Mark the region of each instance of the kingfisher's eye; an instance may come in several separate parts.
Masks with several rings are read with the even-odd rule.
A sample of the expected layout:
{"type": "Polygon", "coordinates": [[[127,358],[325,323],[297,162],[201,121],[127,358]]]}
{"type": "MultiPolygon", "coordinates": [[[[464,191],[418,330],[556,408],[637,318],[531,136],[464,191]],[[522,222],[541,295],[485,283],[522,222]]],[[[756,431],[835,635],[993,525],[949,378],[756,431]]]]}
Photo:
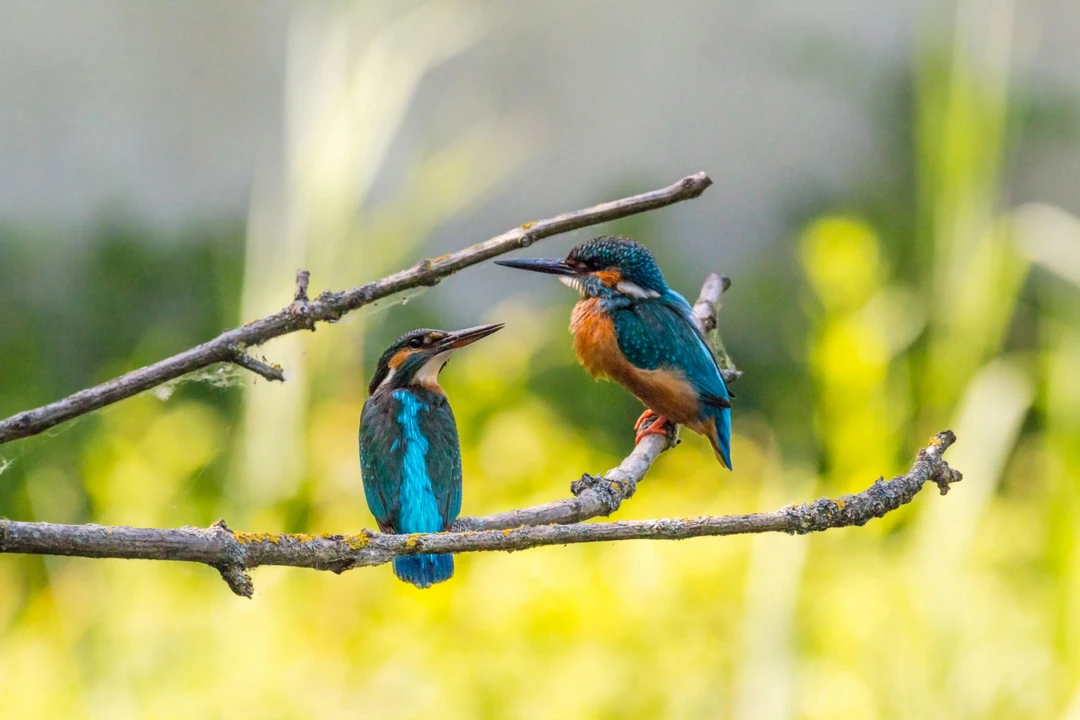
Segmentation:
{"type": "Polygon", "coordinates": [[[412,348],[417,349],[422,347],[424,343],[423,338],[419,337],[415,337],[409,341],[409,346],[412,348]]]}

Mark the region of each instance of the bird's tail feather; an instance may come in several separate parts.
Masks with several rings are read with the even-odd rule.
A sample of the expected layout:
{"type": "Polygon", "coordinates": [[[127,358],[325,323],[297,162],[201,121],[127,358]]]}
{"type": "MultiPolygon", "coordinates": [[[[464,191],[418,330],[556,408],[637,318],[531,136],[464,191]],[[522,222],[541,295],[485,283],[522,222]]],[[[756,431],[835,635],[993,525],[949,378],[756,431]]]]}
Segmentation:
{"type": "Polygon", "coordinates": [[[412,584],[419,588],[427,588],[434,584],[448,580],[454,575],[454,563],[453,556],[449,554],[425,554],[423,555],[401,556],[393,559],[392,563],[394,574],[401,580],[412,584]]]}
{"type": "Polygon", "coordinates": [[[730,445],[731,427],[730,410],[722,408],[710,408],[706,410],[709,419],[703,424],[706,430],[705,434],[709,440],[719,461],[729,470],[734,469],[731,462],[730,445]]]}

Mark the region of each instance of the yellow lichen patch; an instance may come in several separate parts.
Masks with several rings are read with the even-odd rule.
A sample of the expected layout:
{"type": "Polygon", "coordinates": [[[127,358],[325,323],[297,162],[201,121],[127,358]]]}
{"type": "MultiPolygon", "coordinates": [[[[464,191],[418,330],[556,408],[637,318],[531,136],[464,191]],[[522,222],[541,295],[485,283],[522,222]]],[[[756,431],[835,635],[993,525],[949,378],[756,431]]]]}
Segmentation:
{"type": "Polygon", "coordinates": [[[929,438],[928,444],[935,446],[942,446],[942,441],[936,436],[929,438]]]}
{"type": "Polygon", "coordinates": [[[243,545],[267,542],[274,544],[279,544],[282,536],[278,534],[273,534],[265,532],[256,532],[252,533],[244,532],[234,532],[234,535],[239,543],[243,545]]]}
{"type": "Polygon", "coordinates": [[[414,548],[417,544],[418,534],[411,534],[408,538],[406,542],[406,548],[414,548]]]}
{"type": "Polygon", "coordinates": [[[524,230],[529,230],[537,224],[537,221],[530,221],[523,223],[520,227],[524,230]]]}
{"type": "Polygon", "coordinates": [[[511,533],[512,533],[513,529],[504,529],[502,532],[503,535],[508,537],[511,533]]]}
{"type": "Polygon", "coordinates": [[[847,505],[847,501],[843,499],[836,499],[835,503],[838,509],[841,510],[847,505]]]}
{"type": "Polygon", "coordinates": [[[361,532],[360,534],[346,535],[342,538],[349,549],[356,550],[361,549],[369,544],[369,539],[367,535],[361,532]]]}

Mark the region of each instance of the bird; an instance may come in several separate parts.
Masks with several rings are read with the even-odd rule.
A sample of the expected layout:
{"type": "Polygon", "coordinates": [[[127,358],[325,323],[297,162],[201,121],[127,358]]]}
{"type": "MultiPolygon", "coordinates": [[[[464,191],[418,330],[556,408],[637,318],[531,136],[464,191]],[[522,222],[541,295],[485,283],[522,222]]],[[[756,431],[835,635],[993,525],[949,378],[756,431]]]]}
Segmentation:
{"type": "Polygon", "coordinates": [[[554,275],[581,295],[572,312],[570,328],[579,362],[595,377],[614,380],[635,395],[647,408],[635,426],[635,442],[649,434],[666,432],[668,422],[683,425],[707,438],[722,466],[732,470],[730,447],[731,425],[731,396],[714,356],[693,319],[692,308],[685,298],[667,285],[652,252],[642,244],[622,236],[600,236],[575,246],[565,258],[524,259],[495,261],[502,266],[554,275]]]}
{"type": "MultiPolygon", "coordinates": [[[[358,436],[361,471],[365,498],[381,532],[401,534],[442,532],[448,530],[460,512],[462,500],[462,469],[459,436],[448,398],[438,382],[439,373],[456,351],[502,329],[502,324],[489,324],[452,332],[421,328],[402,335],[380,357],[368,388],[370,394],[362,409],[358,436]]],[[[452,578],[455,560],[448,553],[396,556],[391,564],[396,577],[421,589],[452,578]]]]}

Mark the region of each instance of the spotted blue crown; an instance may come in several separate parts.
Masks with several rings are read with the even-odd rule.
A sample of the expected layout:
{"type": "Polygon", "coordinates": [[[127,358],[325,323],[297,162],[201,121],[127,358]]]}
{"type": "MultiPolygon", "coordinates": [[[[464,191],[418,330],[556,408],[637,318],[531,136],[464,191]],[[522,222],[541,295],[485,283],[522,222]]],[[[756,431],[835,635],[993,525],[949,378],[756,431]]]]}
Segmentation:
{"type": "Polygon", "coordinates": [[[601,236],[585,242],[572,249],[566,259],[567,264],[579,267],[588,272],[595,272],[611,269],[617,269],[623,278],[643,288],[664,294],[667,288],[663,275],[651,251],[641,244],[629,238],[620,236],[601,236]]]}

